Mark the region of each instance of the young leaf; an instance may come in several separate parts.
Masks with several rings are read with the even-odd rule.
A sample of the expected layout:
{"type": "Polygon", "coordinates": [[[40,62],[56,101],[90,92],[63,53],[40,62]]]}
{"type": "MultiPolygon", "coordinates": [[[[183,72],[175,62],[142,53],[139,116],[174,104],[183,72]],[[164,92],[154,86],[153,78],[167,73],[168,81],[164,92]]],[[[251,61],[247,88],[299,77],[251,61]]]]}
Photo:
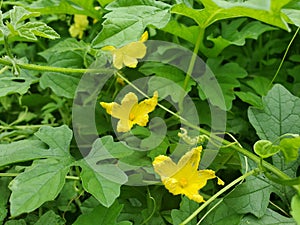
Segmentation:
{"type": "Polygon", "coordinates": [[[295,197],[292,198],[291,205],[291,209],[292,209],[291,213],[293,217],[298,224],[300,224],[300,213],[299,215],[300,209],[300,198],[299,193],[293,196],[295,197]]]}
{"type": "Polygon", "coordinates": [[[29,22],[22,25],[20,26],[16,29],[20,37],[23,37],[29,40],[36,41],[37,39],[36,35],[37,36],[50,39],[56,39],[60,37],[53,29],[42,22],[29,22]]]}
{"type": "Polygon", "coordinates": [[[125,45],[131,42],[139,40],[146,27],[150,25],[154,26],[158,28],[162,28],[166,25],[170,18],[169,5],[160,1],[148,0],[135,0],[127,1],[123,0],[119,0],[111,3],[105,8],[111,11],[103,17],[107,19],[103,22],[103,28],[102,30],[93,41],[92,44],[94,48],[100,48],[107,45],[112,45],[116,47],[120,47],[125,45]]]}
{"type": "Polygon", "coordinates": [[[273,145],[273,143],[267,140],[260,140],[255,143],[253,148],[254,148],[255,153],[261,157],[262,158],[267,158],[275,154],[280,151],[280,147],[276,145],[273,145]]]}
{"type": "Polygon", "coordinates": [[[260,139],[274,141],[283,134],[290,133],[298,134],[300,130],[300,100],[298,97],[294,96],[285,88],[281,84],[277,84],[273,86],[266,96],[262,98],[263,102],[263,109],[257,109],[251,106],[248,110],[248,117],[251,123],[260,139]]]}
{"type": "MultiPolygon", "coordinates": [[[[178,225],[188,217],[192,213],[199,207],[199,204],[195,202],[190,200],[186,197],[182,197],[182,200],[180,204],[180,209],[173,209],[171,212],[171,214],[173,222],[172,224],[174,225],[178,225]]],[[[195,217],[192,221],[186,224],[191,225],[198,223],[195,217]]]]}
{"type": "Polygon", "coordinates": [[[117,219],[121,211],[122,211],[123,205],[121,205],[116,201],[115,203],[108,208],[105,207],[101,205],[96,206],[92,212],[86,214],[80,215],[77,219],[73,224],[74,225],[109,225],[131,225],[132,223],[128,221],[117,222],[117,219]]]}
{"type": "Polygon", "coordinates": [[[24,172],[19,175],[10,183],[9,187],[12,192],[10,199],[10,205],[11,203],[10,211],[12,216],[17,216],[23,213],[27,213],[32,211],[41,206],[46,201],[54,200],[57,196],[61,190],[65,182],[65,177],[69,170],[70,161],[63,162],[55,159],[46,159],[42,160],[37,160],[33,162],[32,166],[28,167],[24,172]]]}
{"type": "Polygon", "coordinates": [[[300,138],[298,135],[297,137],[289,138],[285,138],[281,140],[279,145],[287,162],[291,162],[292,161],[297,160],[298,156],[298,152],[300,148],[300,138]]]}

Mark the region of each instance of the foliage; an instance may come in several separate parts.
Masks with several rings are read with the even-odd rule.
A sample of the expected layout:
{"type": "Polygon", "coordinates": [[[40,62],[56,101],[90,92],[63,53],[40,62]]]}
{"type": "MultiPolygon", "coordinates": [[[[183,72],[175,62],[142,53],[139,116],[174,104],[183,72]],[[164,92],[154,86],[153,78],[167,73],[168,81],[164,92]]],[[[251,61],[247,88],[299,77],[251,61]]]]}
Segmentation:
{"type": "Polygon", "coordinates": [[[244,1],[226,0],[166,0],[162,1],[146,0],[66,0],[10,1],[2,0],[0,6],[0,224],[116,224],[120,225],[139,224],[231,224],[300,224],[300,176],[299,172],[300,128],[300,81],[299,2],[295,0],[248,0],[244,1]],[[203,147],[199,169],[200,151],[197,157],[189,151],[203,147]],[[127,110],[113,110],[118,107],[100,107],[104,105],[121,106],[127,110]],[[127,129],[120,133],[117,127],[119,123],[127,129]],[[225,186],[219,186],[215,177],[224,181],[225,186]],[[199,177],[199,182],[189,183],[194,176],[199,177]],[[206,201],[192,201],[202,195],[206,201]],[[161,165],[162,171],[152,165],[161,165]],[[188,172],[189,165],[194,171],[188,172]]]}

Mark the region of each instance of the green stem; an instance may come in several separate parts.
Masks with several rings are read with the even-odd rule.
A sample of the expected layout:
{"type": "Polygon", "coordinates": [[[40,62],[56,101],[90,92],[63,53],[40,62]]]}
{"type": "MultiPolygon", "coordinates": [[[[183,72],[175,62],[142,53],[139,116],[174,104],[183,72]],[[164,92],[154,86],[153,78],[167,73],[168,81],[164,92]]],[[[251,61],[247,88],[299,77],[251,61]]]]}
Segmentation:
{"type": "MultiPolygon", "coordinates": [[[[0,173],[0,177],[15,177],[19,175],[21,173],[0,173]]],[[[75,180],[80,180],[80,177],[74,176],[65,176],[66,179],[75,180]]]]}
{"type": "Polygon", "coordinates": [[[194,67],[198,54],[199,49],[201,44],[203,40],[204,34],[204,29],[200,29],[199,32],[195,45],[193,52],[193,54],[191,58],[189,66],[186,74],[183,86],[183,89],[186,90],[188,85],[188,83],[192,74],[194,67]]]}
{"type": "Polygon", "coordinates": [[[269,87],[272,85],[278,74],[283,64],[283,62],[284,62],[288,52],[291,46],[299,31],[300,27],[298,27],[293,36],[287,47],[283,57],[277,70],[274,76],[269,85],[269,87]]]}
{"type": "Polygon", "coordinates": [[[195,217],[206,207],[218,197],[240,182],[242,181],[249,176],[253,175],[255,172],[255,170],[252,170],[247,173],[239,177],[223,188],[210,198],[205,202],[195,211],[186,219],[179,225],[184,225],[188,223],[195,217]]]}
{"type": "MultiPolygon", "coordinates": [[[[95,72],[93,73],[107,72],[111,73],[112,69],[83,69],[69,68],[65,68],[48,66],[44,66],[32,64],[21,63],[17,63],[18,66],[23,69],[33,70],[38,71],[51,72],[70,73],[80,73],[95,72]]],[[[0,64],[8,66],[13,66],[12,62],[9,61],[2,58],[2,60],[0,57],[0,64]]]]}

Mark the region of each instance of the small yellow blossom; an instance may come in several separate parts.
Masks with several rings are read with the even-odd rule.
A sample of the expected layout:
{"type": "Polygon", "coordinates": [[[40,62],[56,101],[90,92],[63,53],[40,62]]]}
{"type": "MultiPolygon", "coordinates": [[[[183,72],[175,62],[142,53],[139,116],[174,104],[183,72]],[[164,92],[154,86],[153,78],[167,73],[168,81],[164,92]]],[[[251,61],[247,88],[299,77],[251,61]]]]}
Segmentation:
{"type": "Polygon", "coordinates": [[[159,174],[161,178],[162,182],[169,191],[171,193],[174,195],[182,194],[186,195],[189,199],[193,200],[199,203],[205,201],[198,191],[205,186],[208,179],[218,178],[218,185],[224,185],[224,183],[221,179],[216,176],[214,170],[198,170],[202,148],[202,146],[198,146],[185,154],[179,161],[176,165],[170,157],[162,155],[157,156],[153,162],[155,172],[159,174]]]}
{"type": "Polygon", "coordinates": [[[143,101],[138,104],[138,97],[134,93],[130,92],[124,96],[120,104],[113,102],[112,103],[100,102],[100,105],[105,108],[107,113],[116,118],[119,119],[117,126],[117,132],[129,132],[133,125],[137,124],[141,126],[146,126],[148,122],[149,118],[148,113],[152,112],[155,108],[158,102],[158,93],[159,92],[155,91],[152,98],[143,101]]]}
{"type": "Polygon", "coordinates": [[[79,37],[79,39],[82,39],[84,32],[88,26],[89,22],[86,15],[82,15],[76,14],[74,16],[74,24],[71,25],[69,29],[69,34],[70,32],[71,37],[79,37]]]}
{"type": "Polygon", "coordinates": [[[143,58],[146,54],[146,47],[144,43],[148,38],[148,31],[144,32],[139,41],[133,42],[130,43],[120,48],[116,48],[113,46],[106,46],[102,48],[102,50],[106,50],[111,51],[111,52],[113,56],[113,64],[115,68],[120,69],[125,65],[126,66],[131,68],[135,68],[136,67],[138,63],[137,59],[139,59],[143,58]]]}

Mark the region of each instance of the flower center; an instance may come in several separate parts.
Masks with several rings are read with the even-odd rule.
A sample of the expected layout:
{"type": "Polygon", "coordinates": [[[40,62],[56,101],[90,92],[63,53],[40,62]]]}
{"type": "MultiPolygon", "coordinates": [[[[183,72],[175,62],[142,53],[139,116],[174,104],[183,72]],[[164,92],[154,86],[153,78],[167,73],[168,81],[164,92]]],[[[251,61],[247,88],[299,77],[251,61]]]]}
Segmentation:
{"type": "Polygon", "coordinates": [[[135,115],[132,113],[130,113],[129,116],[129,120],[132,121],[135,119],[135,115]]]}
{"type": "Polygon", "coordinates": [[[183,188],[187,186],[188,184],[188,183],[187,179],[183,177],[183,179],[182,177],[179,181],[180,186],[183,188]]]}

